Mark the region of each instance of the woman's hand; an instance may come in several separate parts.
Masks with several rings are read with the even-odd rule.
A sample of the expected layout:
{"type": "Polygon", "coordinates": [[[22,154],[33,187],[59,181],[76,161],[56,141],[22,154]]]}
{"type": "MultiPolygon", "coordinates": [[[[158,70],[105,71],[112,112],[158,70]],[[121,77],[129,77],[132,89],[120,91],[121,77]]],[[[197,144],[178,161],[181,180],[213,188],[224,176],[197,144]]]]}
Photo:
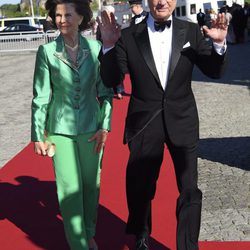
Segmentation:
{"type": "Polygon", "coordinates": [[[104,148],[106,140],[107,140],[108,131],[103,129],[98,130],[88,141],[91,142],[95,140],[96,141],[95,144],[95,151],[96,153],[100,153],[101,149],[104,148]]]}
{"type": "Polygon", "coordinates": [[[40,141],[42,142],[34,142],[34,149],[35,153],[39,155],[46,156],[47,154],[48,144],[44,142],[40,141]]]}
{"type": "Polygon", "coordinates": [[[106,50],[106,48],[111,48],[114,46],[118,39],[119,39],[121,30],[115,19],[115,17],[113,13],[109,13],[105,10],[101,12],[101,18],[97,17],[97,22],[100,29],[103,46],[106,50]]]}
{"type": "Polygon", "coordinates": [[[217,15],[217,18],[212,20],[211,28],[210,29],[206,26],[203,26],[203,29],[206,35],[212,39],[214,43],[215,42],[221,44],[223,44],[225,41],[227,33],[228,26],[228,22],[226,18],[224,13],[217,15]]]}

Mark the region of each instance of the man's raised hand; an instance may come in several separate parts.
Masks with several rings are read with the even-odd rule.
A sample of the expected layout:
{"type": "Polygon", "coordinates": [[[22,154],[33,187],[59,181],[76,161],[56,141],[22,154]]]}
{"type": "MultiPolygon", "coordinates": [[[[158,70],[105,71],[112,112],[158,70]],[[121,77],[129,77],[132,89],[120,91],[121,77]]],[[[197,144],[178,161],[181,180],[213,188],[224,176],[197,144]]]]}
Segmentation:
{"type": "Polygon", "coordinates": [[[109,13],[105,10],[101,12],[101,18],[97,17],[97,22],[100,29],[103,45],[104,49],[113,47],[119,38],[120,36],[121,28],[120,30],[120,25],[118,25],[115,19],[115,17],[113,13],[109,13]]]}

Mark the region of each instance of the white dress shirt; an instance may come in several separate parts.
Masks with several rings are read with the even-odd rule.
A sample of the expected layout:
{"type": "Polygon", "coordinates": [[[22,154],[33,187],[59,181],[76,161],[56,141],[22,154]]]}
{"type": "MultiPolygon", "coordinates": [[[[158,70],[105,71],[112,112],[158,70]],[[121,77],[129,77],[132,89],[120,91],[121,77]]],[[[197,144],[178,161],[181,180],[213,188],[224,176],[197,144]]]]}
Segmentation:
{"type": "MultiPolygon", "coordinates": [[[[169,29],[167,26],[163,31],[155,31],[154,24],[154,20],[151,14],[149,14],[147,21],[148,31],[151,48],[153,55],[154,60],[160,81],[163,89],[165,90],[167,83],[168,79],[169,67],[170,59],[172,51],[172,23],[169,29]]],[[[167,20],[172,20],[172,15],[171,17],[167,20]]]]}

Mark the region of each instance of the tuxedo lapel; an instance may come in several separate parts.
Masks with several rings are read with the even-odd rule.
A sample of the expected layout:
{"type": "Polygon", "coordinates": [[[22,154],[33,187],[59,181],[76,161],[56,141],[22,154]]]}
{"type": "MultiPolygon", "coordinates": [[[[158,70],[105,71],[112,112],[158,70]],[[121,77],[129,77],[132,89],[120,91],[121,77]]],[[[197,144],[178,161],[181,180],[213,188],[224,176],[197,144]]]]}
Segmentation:
{"type": "Polygon", "coordinates": [[[153,75],[159,85],[160,86],[161,86],[160,81],[155,64],[152,52],[150,45],[149,37],[146,23],[145,18],[143,22],[139,23],[137,29],[134,34],[134,38],[137,45],[138,50],[139,50],[146,63],[153,75]]]}
{"type": "Polygon", "coordinates": [[[178,19],[174,18],[173,19],[173,27],[172,46],[172,53],[170,61],[169,77],[167,78],[170,80],[172,76],[179,59],[181,54],[180,51],[182,50],[186,34],[186,29],[178,19]]]}

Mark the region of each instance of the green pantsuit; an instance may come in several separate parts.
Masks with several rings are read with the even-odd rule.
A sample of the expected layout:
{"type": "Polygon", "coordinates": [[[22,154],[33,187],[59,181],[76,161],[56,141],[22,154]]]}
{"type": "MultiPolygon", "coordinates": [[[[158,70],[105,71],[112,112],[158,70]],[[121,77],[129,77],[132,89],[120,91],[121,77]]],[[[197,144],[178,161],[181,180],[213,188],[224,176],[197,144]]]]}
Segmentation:
{"type": "Polygon", "coordinates": [[[79,46],[78,50],[77,65],[72,63],[65,49],[63,37],[60,35],[56,40],[39,47],[37,54],[34,76],[32,108],[32,119],[31,140],[34,142],[43,142],[48,140],[56,145],[56,150],[53,158],[59,203],[63,219],[66,236],[71,250],[89,250],[87,241],[95,235],[95,230],[97,211],[99,193],[102,151],[98,154],[94,150],[95,141],[88,143],[88,139],[100,129],[111,130],[111,119],[113,91],[104,86],[100,74],[100,63],[98,58],[101,47],[100,43],[94,40],[89,40],[83,37],[79,34],[79,46]],[[48,138],[44,135],[47,134],[48,138]]]}
{"type": "Polygon", "coordinates": [[[87,240],[91,238],[95,235],[95,230],[99,195],[102,153],[102,150],[99,154],[94,151],[95,142],[88,142],[88,140],[94,133],[89,133],[83,135],[73,136],[57,135],[59,134],[49,135],[48,140],[56,145],[56,152],[53,158],[54,167],[56,179],[57,191],[60,208],[64,221],[64,226],[67,239],[72,248],[73,249],[88,250],[87,240]]]}

